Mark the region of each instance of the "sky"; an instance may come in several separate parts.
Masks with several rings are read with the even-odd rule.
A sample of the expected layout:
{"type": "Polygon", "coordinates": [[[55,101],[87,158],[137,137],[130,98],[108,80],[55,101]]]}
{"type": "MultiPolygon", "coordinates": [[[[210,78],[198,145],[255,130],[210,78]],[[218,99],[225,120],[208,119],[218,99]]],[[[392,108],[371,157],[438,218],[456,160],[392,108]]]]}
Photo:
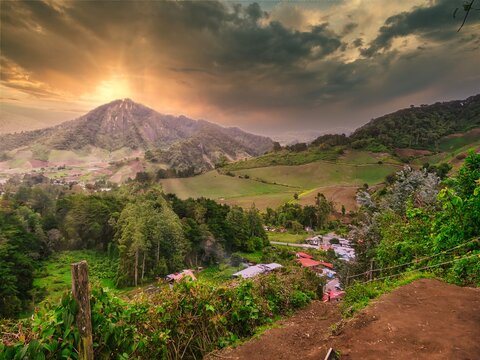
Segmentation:
{"type": "Polygon", "coordinates": [[[373,118],[408,106],[464,98],[480,92],[480,10],[472,11],[465,26],[457,33],[464,13],[461,0],[325,0],[302,2],[197,1],[193,2],[135,1],[49,1],[1,1],[0,68],[0,132],[39,128],[78,117],[97,106],[119,98],[130,98],[165,114],[184,115],[271,136],[294,132],[340,132],[352,130],[373,118]],[[456,19],[451,15],[458,6],[456,19]]]}

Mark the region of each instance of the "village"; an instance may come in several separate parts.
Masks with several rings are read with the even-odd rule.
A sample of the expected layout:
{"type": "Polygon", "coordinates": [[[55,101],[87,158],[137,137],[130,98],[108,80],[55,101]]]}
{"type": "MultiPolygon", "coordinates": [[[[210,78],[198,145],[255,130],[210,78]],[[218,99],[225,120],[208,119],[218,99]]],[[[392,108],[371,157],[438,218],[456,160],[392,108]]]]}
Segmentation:
{"type": "MultiPolygon", "coordinates": [[[[311,255],[305,252],[299,251],[295,251],[295,263],[299,266],[305,268],[319,276],[325,278],[325,285],[323,289],[323,302],[342,300],[345,293],[336,273],[334,265],[328,261],[317,260],[311,255]]],[[[333,251],[339,260],[349,262],[355,258],[355,252],[349,240],[332,233],[324,235],[316,235],[306,238],[303,243],[287,243],[271,241],[271,246],[278,246],[309,249],[320,251],[333,251]]],[[[257,263],[243,259],[244,261],[239,265],[244,268],[232,274],[232,279],[250,279],[265,274],[282,269],[284,265],[275,262],[269,263],[257,263]]],[[[163,280],[172,286],[175,283],[180,281],[186,277],[194,281],[198,280],[195,274],[203,271],[203,268],[198,268],[194,270],[188,269],[167,275],[163,280]]]]}

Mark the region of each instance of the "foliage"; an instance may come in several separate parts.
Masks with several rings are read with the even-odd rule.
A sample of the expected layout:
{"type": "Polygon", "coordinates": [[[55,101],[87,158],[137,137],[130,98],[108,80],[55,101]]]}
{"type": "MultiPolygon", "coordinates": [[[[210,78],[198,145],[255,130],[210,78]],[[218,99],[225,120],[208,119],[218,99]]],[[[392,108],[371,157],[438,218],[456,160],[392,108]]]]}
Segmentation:
{"type": "Polygon", "coordinates": [[[124,208],[118,220],[115,237],[118,242],[119,254],[118,285],[137,285],[147,277],[166,275],[167,271],[176,271],[181,267],[187,246],[185,240],[181,223],[178,217],[170,208],[160,192],[150,188],[146,193],[139,195],[124,208]]]}
{"type": "MultiPolygon", "coordinates": [[[[295,268],[279,274],[264,275],[253,281],[242,281],[236,286],[214,286],[199,282],[184,281],[174,286],[173,291],[167,287],[160,288],[158,293],[150,296],[142,295],[134,301],[126,302],[102,290],[94,289],[91,300],[94,350],[96,358],[174,359],[179,358],[191,359],[198,358],[213,350],[234,343],[239,339],[253,335],[257,327],[270,322],[278,316],[287,314],[294,309],[301,307],[321,294],[322,283],[319,278],[300,268],[295,268]]],[[[78,333],[72,323],[77,309],[70,296],[65,296],[60,305],[43,312],[37,312],[33,318],[16,323],[6,321],[1,325],[3,337],[0,349],[7,359],[20,359],[26,356],[33,358],[77,358],[78,333]]]]}
{"type": "Polygon", "coordinates": [[[10,317],[14,316],[26,308],[31,297],[31,290],[33,286],[33,264],[38,257],[41,250],[37,239],[34,234],[28,232],[21,224],[14,210],[6,206],[2,205],[0,209],[0,311],[0,317],[10,317]]]}
{"type": "Polygon", "coordinates": [[[462,101],[453,101],[405,109],[374,119],[354,132],[349,138],[357,148],[368,148],[374,144],[383,145],[386,149],[405,148],[413,148],[437,150],[441,138],[447,135],[471,129],[480,126],[478,114],[479,112],[480,96],[476,95],[462,101]]]}
{"type": "Polygon", "coordinates": [[[298,234],[301,230],[301,228],[309,227],[319,229],[325,228],[329,216],[333,211],[333,203],[327,200],[325,196],[321,193],[317,193],[314,206],[309,205],[305,206],[293,203],[286,203],[276,209],[267,208],[263,217],[266,225],[285,227],[293,232],[298,234]]]}
{"type": "Polygon", "coordinates": [[[111,289],[115,289],[115,282],[118,266],[118,259],[117,254],[109,254],[93,250],[68,250],[54,253],[46,259],[39,262],[38,267],[36,265],[33,294],[36,305],[43,299],[54,302],[58,300],[66,289],[71,288],[71,268],[69,264],[83,260],[87,260],[89,267],[89,276],[92,283],[99,284],[103,287],[111,289]]]}
{"type": "Polygon", "coordinates": [[[439,182],[436,175],[422,171],[405,170],[396,174],[395,180],[388,188],[383,198],[366,201],[360,216],[360,225],[355,228],[353,232],[356,250],[356,260],[341,271],[344,277],[347,269],[353,274],[367,271],[373,261],[377,270],[374,276],[386,276],[409,270],[425,267],[433,267],[431,271],[449,281],[462,285],[480,285],[480,278],[478,270],[480,266],[480,206],[480,155],[472,152],[467,157],[457,177],[444,181],[449,185],[439,191],[439,182]]]}

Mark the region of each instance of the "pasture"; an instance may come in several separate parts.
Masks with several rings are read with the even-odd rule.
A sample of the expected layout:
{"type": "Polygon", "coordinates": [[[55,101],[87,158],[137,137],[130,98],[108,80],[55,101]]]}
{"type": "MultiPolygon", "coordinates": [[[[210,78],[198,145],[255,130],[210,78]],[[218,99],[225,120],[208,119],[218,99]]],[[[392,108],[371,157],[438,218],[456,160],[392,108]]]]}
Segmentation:
{"type": "Polygon", "coordinates": [[[223,203],[245,207],[249,207],[254,203],[256,207],[263,210],[268,207],[275,208],[286,202],[298,202],[304,205],[313,204],[316,193],[323,192],[328,198],[336,203],[336,208],[340,211],[342,203],[348,211],[355,210],[355,197],[356,189],[364,184],[374,185],[382,182],[387,175],[398,170],[400,166],[393,164],[378,163],[377,155],[370,155],[360,151],[358,160],[353,153],[348,153],[335,162],[327,160],[292,166],[286,165],[259,167],[230,171],[234,176],[230,176],[214,171],[190,178],[160,179],[164,192],[177,194],[180,198],[197,197],[207,197],[223,203]],[[298,194],[298,200],[294,199],[294,194],[298,194]]]}

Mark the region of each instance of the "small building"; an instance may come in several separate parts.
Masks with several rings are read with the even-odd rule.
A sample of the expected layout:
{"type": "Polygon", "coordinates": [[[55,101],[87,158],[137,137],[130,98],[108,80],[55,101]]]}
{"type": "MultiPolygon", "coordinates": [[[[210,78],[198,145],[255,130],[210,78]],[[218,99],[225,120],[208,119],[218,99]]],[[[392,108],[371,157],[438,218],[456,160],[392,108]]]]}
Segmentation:
{"type": "Polygon", "coordinates": [[[332,269],[334,268],[333,264],[323,261],[318,261],[313,259],[313,257],[305,253],[299,252],[297,254],[296,252],[297,261],[304,267],[315,267],[322,266],[326,268],[332,269]]]}
{"type": "Polygon", "coordinates": [[[310,255],[306,253],[302,252],[298,252],[295,254],[297,258],[313,259],[314,258],[310,255]]]}
{"type": "Polygon", "coordinates": [[[330,269],[334,269],[334,268],[333,264],[326,262],[322,261],[318,261],[321,263],[319,264],[330,269]]]}
{"type": "Polygon", "coordinates": [[[297,260],[303,268],[304,267],[309,267],[307,268],[316,267],[322,264],[321,263],[320,261],[317,261],[311,258],[303,258],[301,257],[297,259],[297,260]]]}
{"type": "Polygon", "coordinates": [[[238,278],[252,278],[266,272],[270,272],[276,269],[284,267],[282,265],[275,263],[271,263],[269,264],[260,264],[254,265],[233,274],[232,276],[238,278]]]}
{"type": "Polygon", "coordinates": [[[316,246],[320,245],[323,241],[323,240],[322,236],[318,235],[316,235],[316,236],[305,239],[305,243],[310,245],[314,245],[316,246]]]}
{"type": "Polygon", "coordinates": [[[183,278],[188,277],[190,277],[194,282],[196,279],[196,278],[192,270],[188,269],[186,269],[179,272],[178,272],[170,274],[165,277],[165,280],[170,283],[177,282],[181,281],[183,278]]]}

